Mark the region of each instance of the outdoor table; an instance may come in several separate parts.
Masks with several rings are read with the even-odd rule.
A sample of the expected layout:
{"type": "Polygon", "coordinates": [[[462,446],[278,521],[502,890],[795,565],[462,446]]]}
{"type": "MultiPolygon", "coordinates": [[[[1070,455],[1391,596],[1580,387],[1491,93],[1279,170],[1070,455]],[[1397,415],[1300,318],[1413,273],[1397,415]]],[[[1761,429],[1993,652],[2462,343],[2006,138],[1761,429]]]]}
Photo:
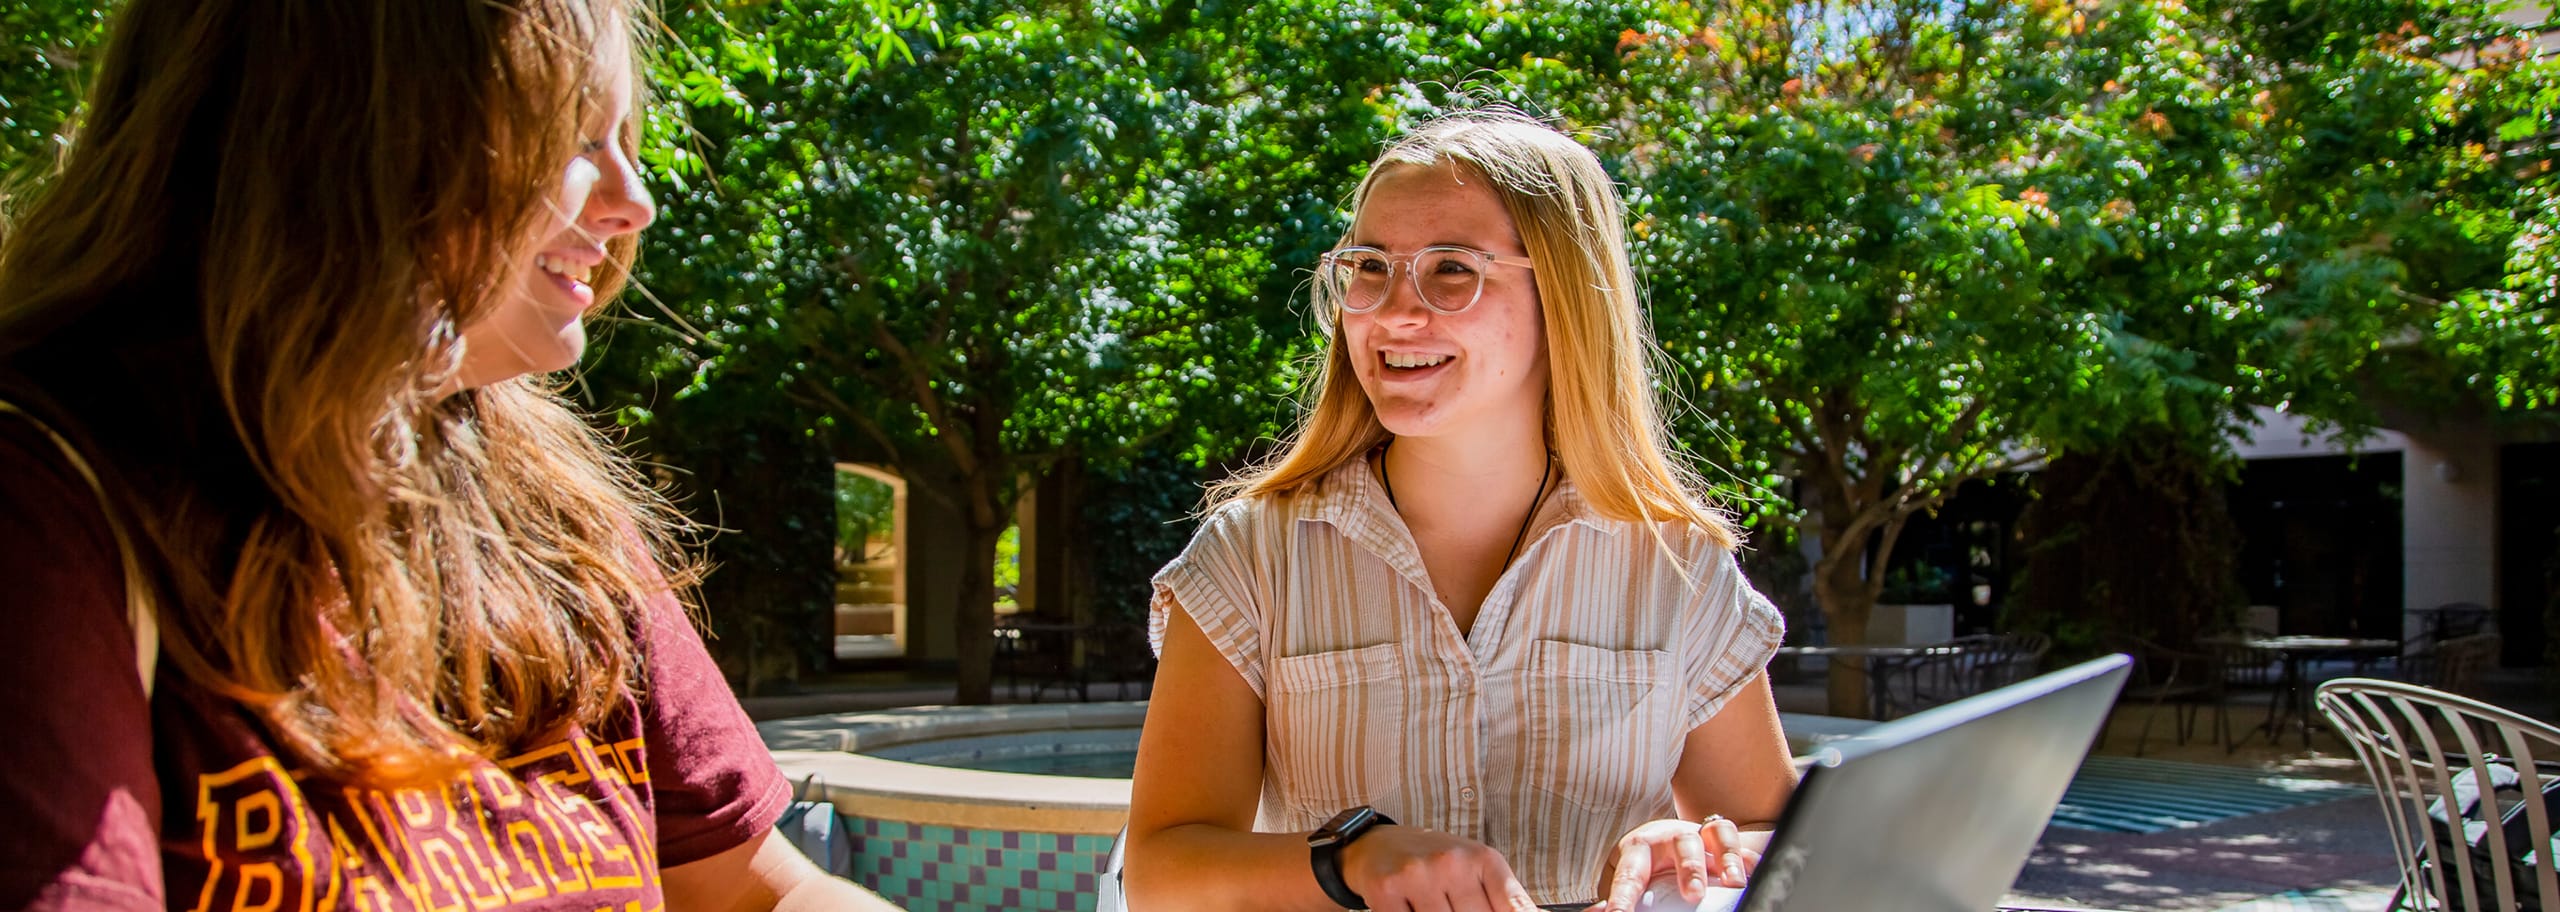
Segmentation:
{"type": "MultiPolygon", "coordinates": [[[[1911,672],[1922,660],[1958,657],[1967,651],[1962,645],[1937,644],[1933,645],[1849,645],[1827,646],[1782,646],[1777,649],[1776,655],[1792,657],[1855,658],[1864,660],[1869,694],[1869,713],[1879,717],[1890,704],[1890,685],[1893,674],[1911,672]]],[[[1843,708],[1832,707],[1834,714],[1839,714],[1843,708]]]]}
{"type": "Polygon", "coordinates": [[[2304,746],[2309,747],[2311,734],[2311,684],[2305,671],[2305,664],[2313,659],[2348,658],[2360,661],[2397,654],[2402,643],[2391,639],[2281,636],[2238,640],[2241,645],[2275,654],[2281,659],[2281,677],[2265,722],[2256,728],[2267,733],[2271,745],[2280,742],[2282,731],[2290,720],[2298,720],[2304,746]]]}

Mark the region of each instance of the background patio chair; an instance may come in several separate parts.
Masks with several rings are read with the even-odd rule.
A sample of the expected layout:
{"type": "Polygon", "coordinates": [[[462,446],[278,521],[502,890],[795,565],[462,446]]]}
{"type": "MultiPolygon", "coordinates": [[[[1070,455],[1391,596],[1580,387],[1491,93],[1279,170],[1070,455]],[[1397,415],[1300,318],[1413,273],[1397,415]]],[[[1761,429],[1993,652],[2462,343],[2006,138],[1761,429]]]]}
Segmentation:
{"type": "Polygon", "coordinates": [[[1975,693],[1985,692],[2029,679],[2039,673],[2043,661],[2051,646],[2051,639],[2042,634],[2029,632],[2014,632],[1963,638],[1980,644],[1972,652],[1975,693]]]}
{"type": "Polygon", "coordinates": [[[2316,703],[2353,748],[2377,791],[2398,857],[2402,889],[2390,907],[2435,910],[2560,910],[2560,878],[2555,878],[2551,797],[2560,797],[2560,728],[2487,703],[2406,683],[2365,678],[2343,678],[2319,686],[2316,703]]]}
{"type": "Polygon", "coordinates": [[[2502,647],[2500,635],[2494,632],[2478,632],[2433,643],[2422,650],[2401,655],[2392,677],[2405,682],[2454,693],[2470,693],[2480,671],[2496,666],[2502,647]]]}
{"type": "Polygon", "coordinates": [[[2493,614],[2489,606],[2471,602],[2455,602],[2437,606],[2425,613],[2428,618],[2424,635],[2428,641],[2437,643],[2490,631],[2493,614]]]}
{"type": "Polygon", "coordinates": [[[1088,699],[1085,667],[1076,661],[1075,648],[1085,628],[1020,616],[999,617],[993,632],[996,646],[992,673],[1004,677],[1009,694],[1019,699],[1022,683],[1027,678],[1032,684],[1031,702],[1038,702],[1053,687],[1081,702],[1088,699]]]}
{"type": "MultiPolygon", "coordinates": [[[[2131,674],[2116,703],[2120,707],[2128,703],[2145,704],[2146,711],[2134,754],[2140,758],[2146,749],[2149,732],[2164,706],[2172,712],[2176,743],[2184,746],[2203,710],[2209,707],[2216,717],[2213,732],[2227,752],[2235,747],[2229,728],[2223,672],[2219,656],[2209,652],[2172,649],[2137,636],[2113,637],[2113,647],[2134,659],[2131,674]]],[[[2102,726],[2099,744],[2103,745],[2108,729],[2102,726]]]]}
{"type": "Polygon", "coordinates": [[[1087,647],[1088,679],[1094,690],[1107,683],[1115,689],[1115,699],[1128,700],[1133,687],[1142,699],[1150,694],[1157,660],[1147,640],[1146,628],[1143,623],[1116,622],[1096,625],[1089,636],[1087,647]]]}
{"type": "Polygon", "coordinates": [[[2233,690],[2250,690],[2271,691],[2281,684],[2282,658],[2273,651],[2249,645],[2251,641],[2273,639],[2273,633],[2257,628],[2241,626],[2222,629],[2198,638],[2198,651],[2214,653],[2221,661],[2227,687],[2233,690]]]}
{"type": "Polygon", "coordinates": [[[1884,668],[1877,673],[1892,675],[1880,691],[1882,702],[1876,707],[1877,719],[1888,719],[2016,683],[2035,676],[2051,641],[2040,633],[1974,634],[1932,645],[1956,648],[1948,654],[1931,656],[1884,668]]]}

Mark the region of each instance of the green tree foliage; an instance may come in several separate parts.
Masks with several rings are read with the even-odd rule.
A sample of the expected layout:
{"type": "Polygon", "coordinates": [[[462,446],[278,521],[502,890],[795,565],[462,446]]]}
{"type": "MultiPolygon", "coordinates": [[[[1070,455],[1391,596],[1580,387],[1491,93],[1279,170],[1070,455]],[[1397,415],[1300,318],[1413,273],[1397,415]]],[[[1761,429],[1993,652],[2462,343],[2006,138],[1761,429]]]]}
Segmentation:
{"type": "Polygon", "coordinates": [[[2201,80],[2135,95],[2163,115],[2152,125],[2161,155],[2137,202],[2189,181],[2208,188],[2168,207],[2209,231],[2159,232],[2138,263],[2119,255],[2092,261],[2087,276],[2138,276],[2137,294],[2091,294],[2119,335],[2141,341],[2111,362],[2145,408],[2117,409],[2105,401],[2041,430],[2059,454],[2037,482],[2043,499],[2031,509],[2028,590],[2045,612],[2065,611],[2088,623],[2174,642],[2232,621],[2241,600],[2229,567],[2237,543],[2216,490],[2229,476],[2225,436],[2255,406],[2285,408],[2352,429],[2382,421],[2421,435],[2439,426],[2532,420],[2530,398],[2550,388],[2549,372],[2514,356],[2534,335],[2503,274],[2524,197],[2544,166],[2551,69],[2529,59],[2530,36],[2485,4],[2462,2],[2233,2],[2161,7],[2178,25],[2201,80]],[[2102,535],[2113,558],[2073,554],[2102,535]],[[2160,515],[2156,501],[2176,502],[2177,515],[2160,515]]]}
{"type": "MultiPolygon", "coordinates": [[[[2534,362],[2528,353],[2496,366],[2478,352],[2510,351],[2533,337],[2501,282],[2519,176],[2539,167],[2514,155],[2549,115],[2547,79],[2482,5],[2457,2],[1933,2],[1898,0],[1743,2],[1679,10],[1624,40],[1640,86],[1623,142],[1663,346],[1691,373],[1683,389],[1717,420],[1691,436],[1745,477],[1791,481],[1790,511],[1822,547],[1813,582],[1836,641],[1858,642],[1902,524],[1972,481],[2037,459],[2140,441],[2142,454],[2177,454],[2183,479],[2213,476],[2225,436],[2258,405],[2288,406],[2350,425],[2376,420],[2365,390],[2397,384],[2476,392],[2534,362]],[[2469,366],[2460,371],[2408,369],[2409,361],[2469,366]]],[[[1853,698],[1855,679],[1840,675],[1834,695],[1853,698]]]]}
{"type": "Polygon", "coordinates": [[[667,365],[696,378],[743,380],[825,419],[843,451],[897,467],[917,494],[953,505],[969,532],[956,623],[964,701],[989,696],[996,551],[1023,479],[1044,474],[1082,448],[1119,448],[1167,431],[1190,391],[1213,388],[1216,351],[1249,350],[1263,334],[1191,308],[1195,251],[1176,244],[1187,187],[1166,169],[1184,126],[1183,101],[1164,93],[1113,12],[1078,5],[1026,10],[978,3],[949,9],[938,40],[909,34],[911,62],[846,76],[843,17],[871,14],[825,8],[782,11],[755,26],[772,37],[767,72],[729,80],[722,94],[737,103],[691,110],[708,176],[673,202],[689,211],[670,257],[653,262],[645,280],[691,327],[667,365]],[[1220,334],[1250,337],[1216,347],[1220,334]]]}
{"type": "Polygon", "coordinates": [[[101,4],[53,0],[0,0],[0,192],[5,192],[11,181],[41,179],[42,174],[26,172],[49,168],[64,141],[84,87],[77,76],[80,63],[101,38],[107,9],[101,4]]]}
{"type": "MultiPolygon", "coordinates": [[[[643,281],[667,310],[623,356],[674,398],[714,397],[812,416],[843,457],[894,465],[919,494],[952,505],[968,529],[956,633],[963,701],[989,697],[994,548],[1026,481],[1073,463],[1173,444],[1196,463],[1227,458],[1284,426],[1298,363],[1319,344],[1299,303],[1303,267],[1341,231],[1340,200],[1397,118],[1482,82],[1493,95],[1531,85],[1570,90],[1611,59],[1616,20],[1575,8],[1516,14],[1449,4],[1416,10],[1316,4],[956,4],[937,9],[933,32],[894,22],[904,54],[881,57],[871,42],[881,10],[783,6],[670,17],[695,69],[670,77],[682,108],[659,126],[671,141],[656,158],[678,183],[643,281]],[[1411,83],[1417,73],[1451,75],[1442,84],[1411,83]]],[[[615,402],[653,438],[695,436],[666,423],[655,397],[625,393],[615,402]]]]}
{"type": "Polygon", "coordinates": [[[2425,410],[2502,411],[2513,417],[2553,405],[2550,360],[2530,360],[2551,353],[2550,296],[2535,291],[2541,197],[2549,192],[2559,70],[2533,56],[2537,30],[2500,18],[2505,5],[2465,0],[2350,0],[2332,3],[2227,0],[2205,8],[2229,27],[2228,53],[2214,65],[2249,98],[2229,104],[2255,125],[2246,152],[2253,192],[2247,215],[2266,241],[2252,267],[2277,336],[2261,398],[2353,424],[2425,410]]]}
{"type": "MultiPolygon", "coordinates": [[[[1821,546],[1812,581],[1834,642],[1860,643],[1897,535],[1911,516],[1945,501],[1964,481],[1995,475],[2030,458],[2029,429],[2046,398],[2098,357],[2099,327],[2048,300],[2043,286],[2055,264],[2037,248],[2031,227],[2055,218],[2047,168],[2060,150],[2082,143],[2094,117],[2069,94],[2071,58],[2051,55],[2048,45],[2069,26],[2013,4],[1750,4],[1696,11],[1625,39],[1641,85],[1625,138],[1640,271],[1650,279],[1659,342],[1686,371],[1682,389],[1713,422],[1689,431],[1711,458],[1752,478],[1793,480],[1800,524],[1821,546]]],[[[1855,705],[1862,689],[1847,664],[1834,677],[1835,705],[1855,705]]]]}

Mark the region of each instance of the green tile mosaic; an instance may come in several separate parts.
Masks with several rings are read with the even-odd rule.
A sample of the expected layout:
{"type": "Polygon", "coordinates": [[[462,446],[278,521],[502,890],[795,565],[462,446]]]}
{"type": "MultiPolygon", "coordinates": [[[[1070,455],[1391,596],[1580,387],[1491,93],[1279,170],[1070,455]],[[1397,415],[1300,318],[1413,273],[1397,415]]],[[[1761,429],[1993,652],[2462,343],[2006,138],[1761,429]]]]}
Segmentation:
{"type": "Polygon", "coordinates": [[[1112,844],[1112,836],[1019,832],[918,825],[889,821],[849,820],[856,838],[856,877],[879,894],[916,912],[988,912],[1020,910],[1047,912],[1091,912],[1098,897],[1098,877],[1112,844]]]}

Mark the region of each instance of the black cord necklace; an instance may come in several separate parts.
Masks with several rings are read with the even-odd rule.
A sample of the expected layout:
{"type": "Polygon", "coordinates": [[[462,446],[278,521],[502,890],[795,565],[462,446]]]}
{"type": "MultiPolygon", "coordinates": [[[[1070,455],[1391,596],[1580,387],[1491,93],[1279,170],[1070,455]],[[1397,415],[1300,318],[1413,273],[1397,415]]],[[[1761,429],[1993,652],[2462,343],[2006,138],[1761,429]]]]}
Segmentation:
{"type": "MultiPolygon", "coordinates": [[[[1507,568],[1516,557],[1527,532],[1538,512],[1551,479],[1554,454],[1550,449],[1546,454],[1547,460],[1542,466],[1541,481],[1532,502],[1502,562],[1502,567],[1507,568]]],[[[1391,476],[1384,463],[1385,453],[1393,444],[1392,438],[1379,448],[1379,478],[1391,507],[1401,512],[1393,491],[1391,476]]]]}

